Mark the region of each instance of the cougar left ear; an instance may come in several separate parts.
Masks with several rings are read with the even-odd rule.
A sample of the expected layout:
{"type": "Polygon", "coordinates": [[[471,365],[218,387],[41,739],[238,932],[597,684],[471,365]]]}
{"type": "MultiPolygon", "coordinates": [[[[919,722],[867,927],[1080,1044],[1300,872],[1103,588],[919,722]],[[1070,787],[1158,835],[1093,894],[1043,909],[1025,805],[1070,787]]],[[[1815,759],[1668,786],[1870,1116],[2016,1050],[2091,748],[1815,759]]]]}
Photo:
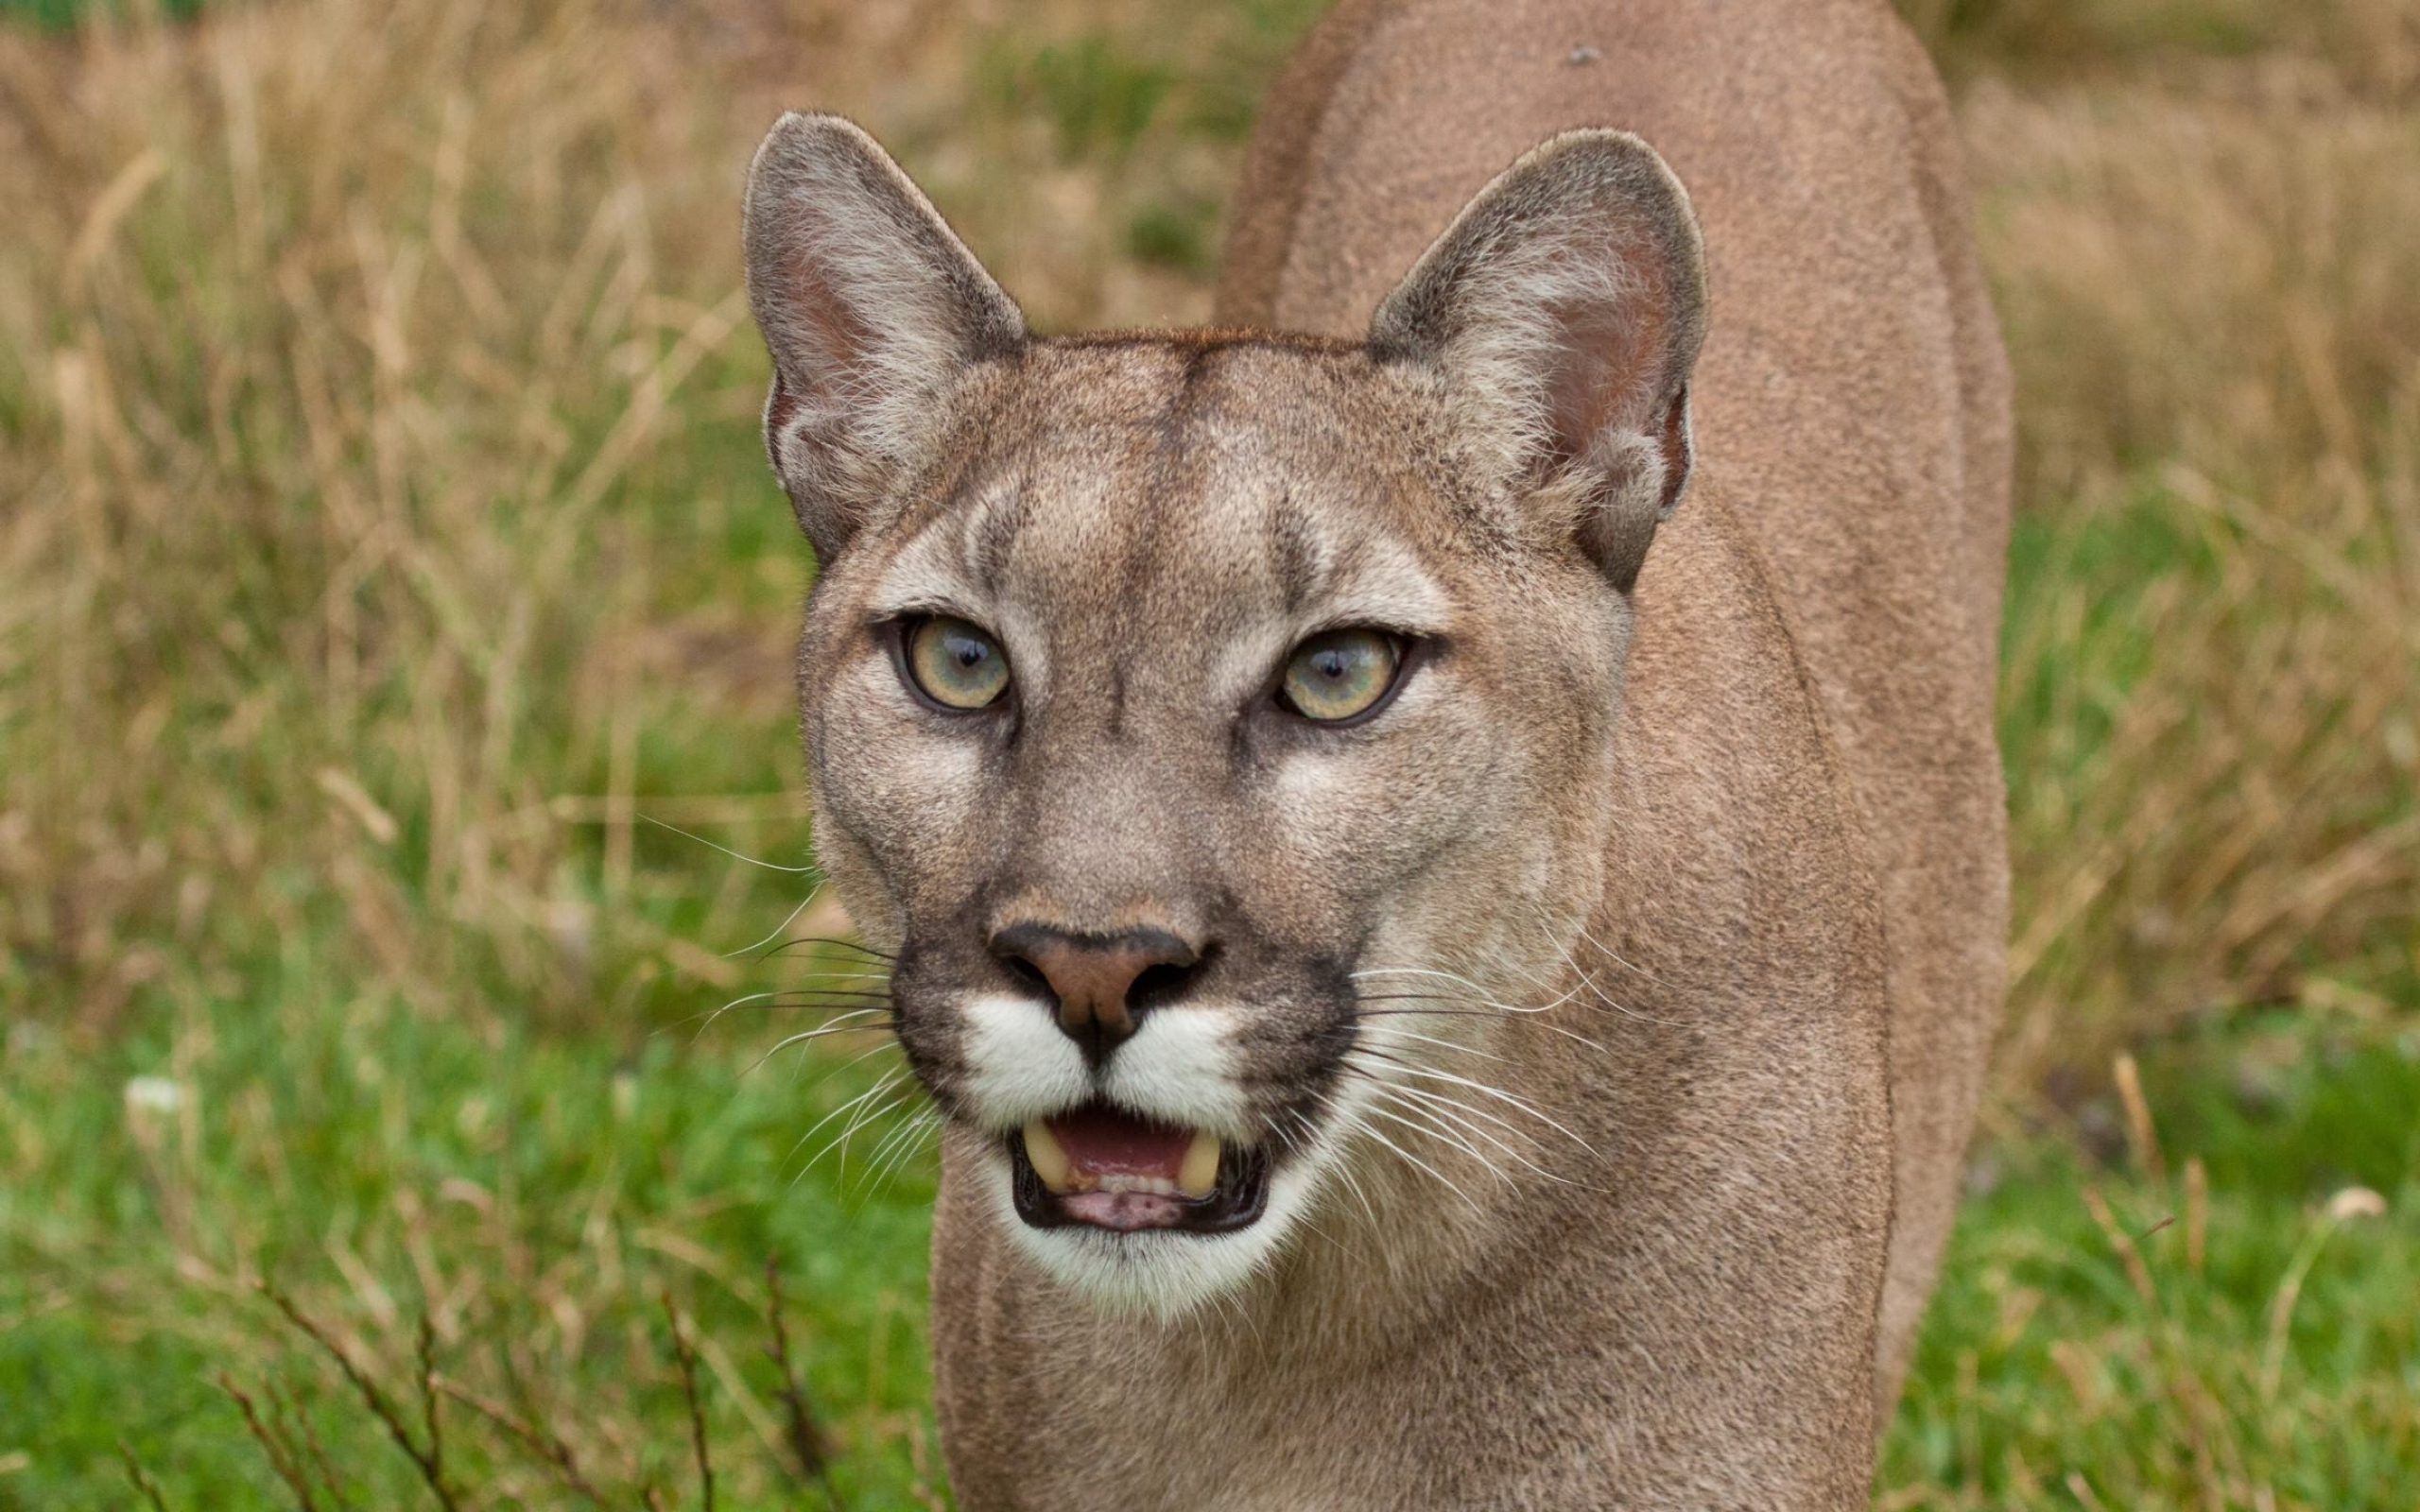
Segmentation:
{"type": "Polygon", "coordinates": [[[1369,339],[1378,360],[1425,362],[1440,369],[1475,417],[1470,436],[1482,458],[1541,504],[1569,508],[1574,536],[1619,590],[1631,590],[1655,528],[1679,503],[1692,462],[1687,385],[1705,326],[1704,265],[1700,233],[1685,190],[1662,159],[1638,137],[1614,130],[1583,129],[1559,135],[1527,154],[1481,191],[1378,307],[1369,339]]]}
{"type": "Polygon", "coordinates": [[[792,112],[779,120],[759,148],[749,174],[743,230],[750,303],[773,359],[774,376],[764,417],[769,454],[804,529],[825,562],[841,551],[932,436],[934,404],[959,374],[980,360],[1012,354],[1027,339],[1022,315],[908,177],[866,132],[840,117],[792,112]]]}

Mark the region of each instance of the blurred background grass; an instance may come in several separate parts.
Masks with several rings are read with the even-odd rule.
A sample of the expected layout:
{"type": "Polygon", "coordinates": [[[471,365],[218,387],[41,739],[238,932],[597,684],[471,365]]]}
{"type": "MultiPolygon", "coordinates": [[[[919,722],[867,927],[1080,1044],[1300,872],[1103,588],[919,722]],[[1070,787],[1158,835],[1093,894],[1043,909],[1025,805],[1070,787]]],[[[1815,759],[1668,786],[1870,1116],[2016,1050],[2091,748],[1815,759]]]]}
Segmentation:
{"type": "MultiPolygon", "coordinates": [[[[469,1398],[565,1450],[612,1505],[699,1503],[666,1296],[698,1345],[700,1413],[723,1504],[940,1505],[923,1349],[925,1157],[870,1035],[765,1053],[855,999],[844,950],[746,951],[834,930],[806,865],[786,645],[811,565],[759,457],[763,360],[738,298],[735,198],[750,147],[782,105],[846,110],[887,140],[1046,329],[1202,318],[1221,208],[1257,99],[1319,0],[920,0],[154,3],[0,2],[0,1504],[130,1504],[121,1440],[179,1508],[297,1504],[219,1376],[356,1505],[403,1505],[427,1490],[339,1375],[254,1289],[272,1281],[407,1403],[428,1318],[451,1485],[461,1506],[587,1504],[581,1490],[469,1398]],[[828,1478],[801,1476],[764,1322],[766,1256],[779,1255],[805,1394],[825,1423],[828,1478]]],[[[2001,698],[2017,891],[2011,1018],[1962,1223],[1877,1486],[1887,1507],[2411,1507],[2420,1486],[2420,14],[2401,0],[1905,0],[1953,84],[2020,393],[2020,479],[2001,698]]]]}

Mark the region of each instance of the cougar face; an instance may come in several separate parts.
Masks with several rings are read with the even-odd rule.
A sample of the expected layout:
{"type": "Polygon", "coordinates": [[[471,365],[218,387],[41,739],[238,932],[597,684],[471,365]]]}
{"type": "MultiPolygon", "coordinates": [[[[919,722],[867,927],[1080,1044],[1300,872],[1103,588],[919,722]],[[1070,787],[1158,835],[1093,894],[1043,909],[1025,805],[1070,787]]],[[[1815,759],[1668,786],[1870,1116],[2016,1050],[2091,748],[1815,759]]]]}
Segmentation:
{"type": "Polygon", "coordinates": [[[773,461],[823,562],[804,631],[799,681],[822,863],[866,936],[897,957],[890,988],[897,1036],[1002,1222],[1045,1270],[1105,1301],[1176,1313],[1248,1278],[1373,1149],[1417,1132],[1423,1097],[1483,1077],[1492,1007],[1534,1002],[1558,974],[1609,843],[1591,803],[1613,756],[1631,575],[1687,469],[1685,374],[1701,322],[1695,232],[1670,176],[1609,132],[1532,156],[1437,244],[1359,345],[1194,334],[1040,340],[880,148],[843,121],[789,116],[758,154],[747,216],[752,297],[776,362],[766,423],[773,461]],[[1603,301],[1621,301],[1632,341],[1564,341],[1557,322],[1607,319],[1603,301]]]}

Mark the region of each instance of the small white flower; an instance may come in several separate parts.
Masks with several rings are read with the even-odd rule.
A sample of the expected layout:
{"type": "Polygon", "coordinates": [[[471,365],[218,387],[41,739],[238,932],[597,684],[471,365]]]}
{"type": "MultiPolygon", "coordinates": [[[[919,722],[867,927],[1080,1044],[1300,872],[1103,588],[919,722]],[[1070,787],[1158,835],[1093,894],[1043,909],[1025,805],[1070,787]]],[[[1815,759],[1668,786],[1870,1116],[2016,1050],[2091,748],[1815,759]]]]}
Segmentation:
{"type": "Polygon", "coordinates": [[[2326,1206],[2326,1213],[2331,1218],[2339,1220],[2381,1217],[2388,1211],[2385,1199],[2375,1190],[2358,1186],[2341,1190],[2332,1196],[2326,1206]]]}
{"type": "Polygon", "coordinates": [[[130,1077],[124,1087],[124,1100],[130,1112],[141,1114],[166,1114],[175,1112],[182,1107],[186,1094],[183,1085],[173,1078],[152,1075],[130,1077]]]}

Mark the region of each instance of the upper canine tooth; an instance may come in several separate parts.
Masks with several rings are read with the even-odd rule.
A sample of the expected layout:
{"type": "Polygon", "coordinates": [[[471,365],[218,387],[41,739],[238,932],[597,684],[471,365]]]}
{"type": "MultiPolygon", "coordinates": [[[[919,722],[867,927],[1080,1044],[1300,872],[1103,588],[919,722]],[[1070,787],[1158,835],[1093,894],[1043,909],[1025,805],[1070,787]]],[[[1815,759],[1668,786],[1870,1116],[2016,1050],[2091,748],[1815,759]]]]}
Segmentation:
{"type": "Polygon", "coordinates": [[[1025,1148],[1030,1162],[1045,1185],[1054,1192],[1064,1192],[1071,1184],[1072,1168],[1069,1158],[1043,1121],[1035,1120],[1024,1125],[1022,1132],[1025,1148]]]}
{"type": "Polygon", "coordinates": [[[1216,1188],[1222,1143],[1217,1136],[1204,1131],[1196,1133],[1186,1150],[1180,1167],[1177,1186],[1188,1197],[1200,1198],[1209,1196],[1216,1188]]]}

